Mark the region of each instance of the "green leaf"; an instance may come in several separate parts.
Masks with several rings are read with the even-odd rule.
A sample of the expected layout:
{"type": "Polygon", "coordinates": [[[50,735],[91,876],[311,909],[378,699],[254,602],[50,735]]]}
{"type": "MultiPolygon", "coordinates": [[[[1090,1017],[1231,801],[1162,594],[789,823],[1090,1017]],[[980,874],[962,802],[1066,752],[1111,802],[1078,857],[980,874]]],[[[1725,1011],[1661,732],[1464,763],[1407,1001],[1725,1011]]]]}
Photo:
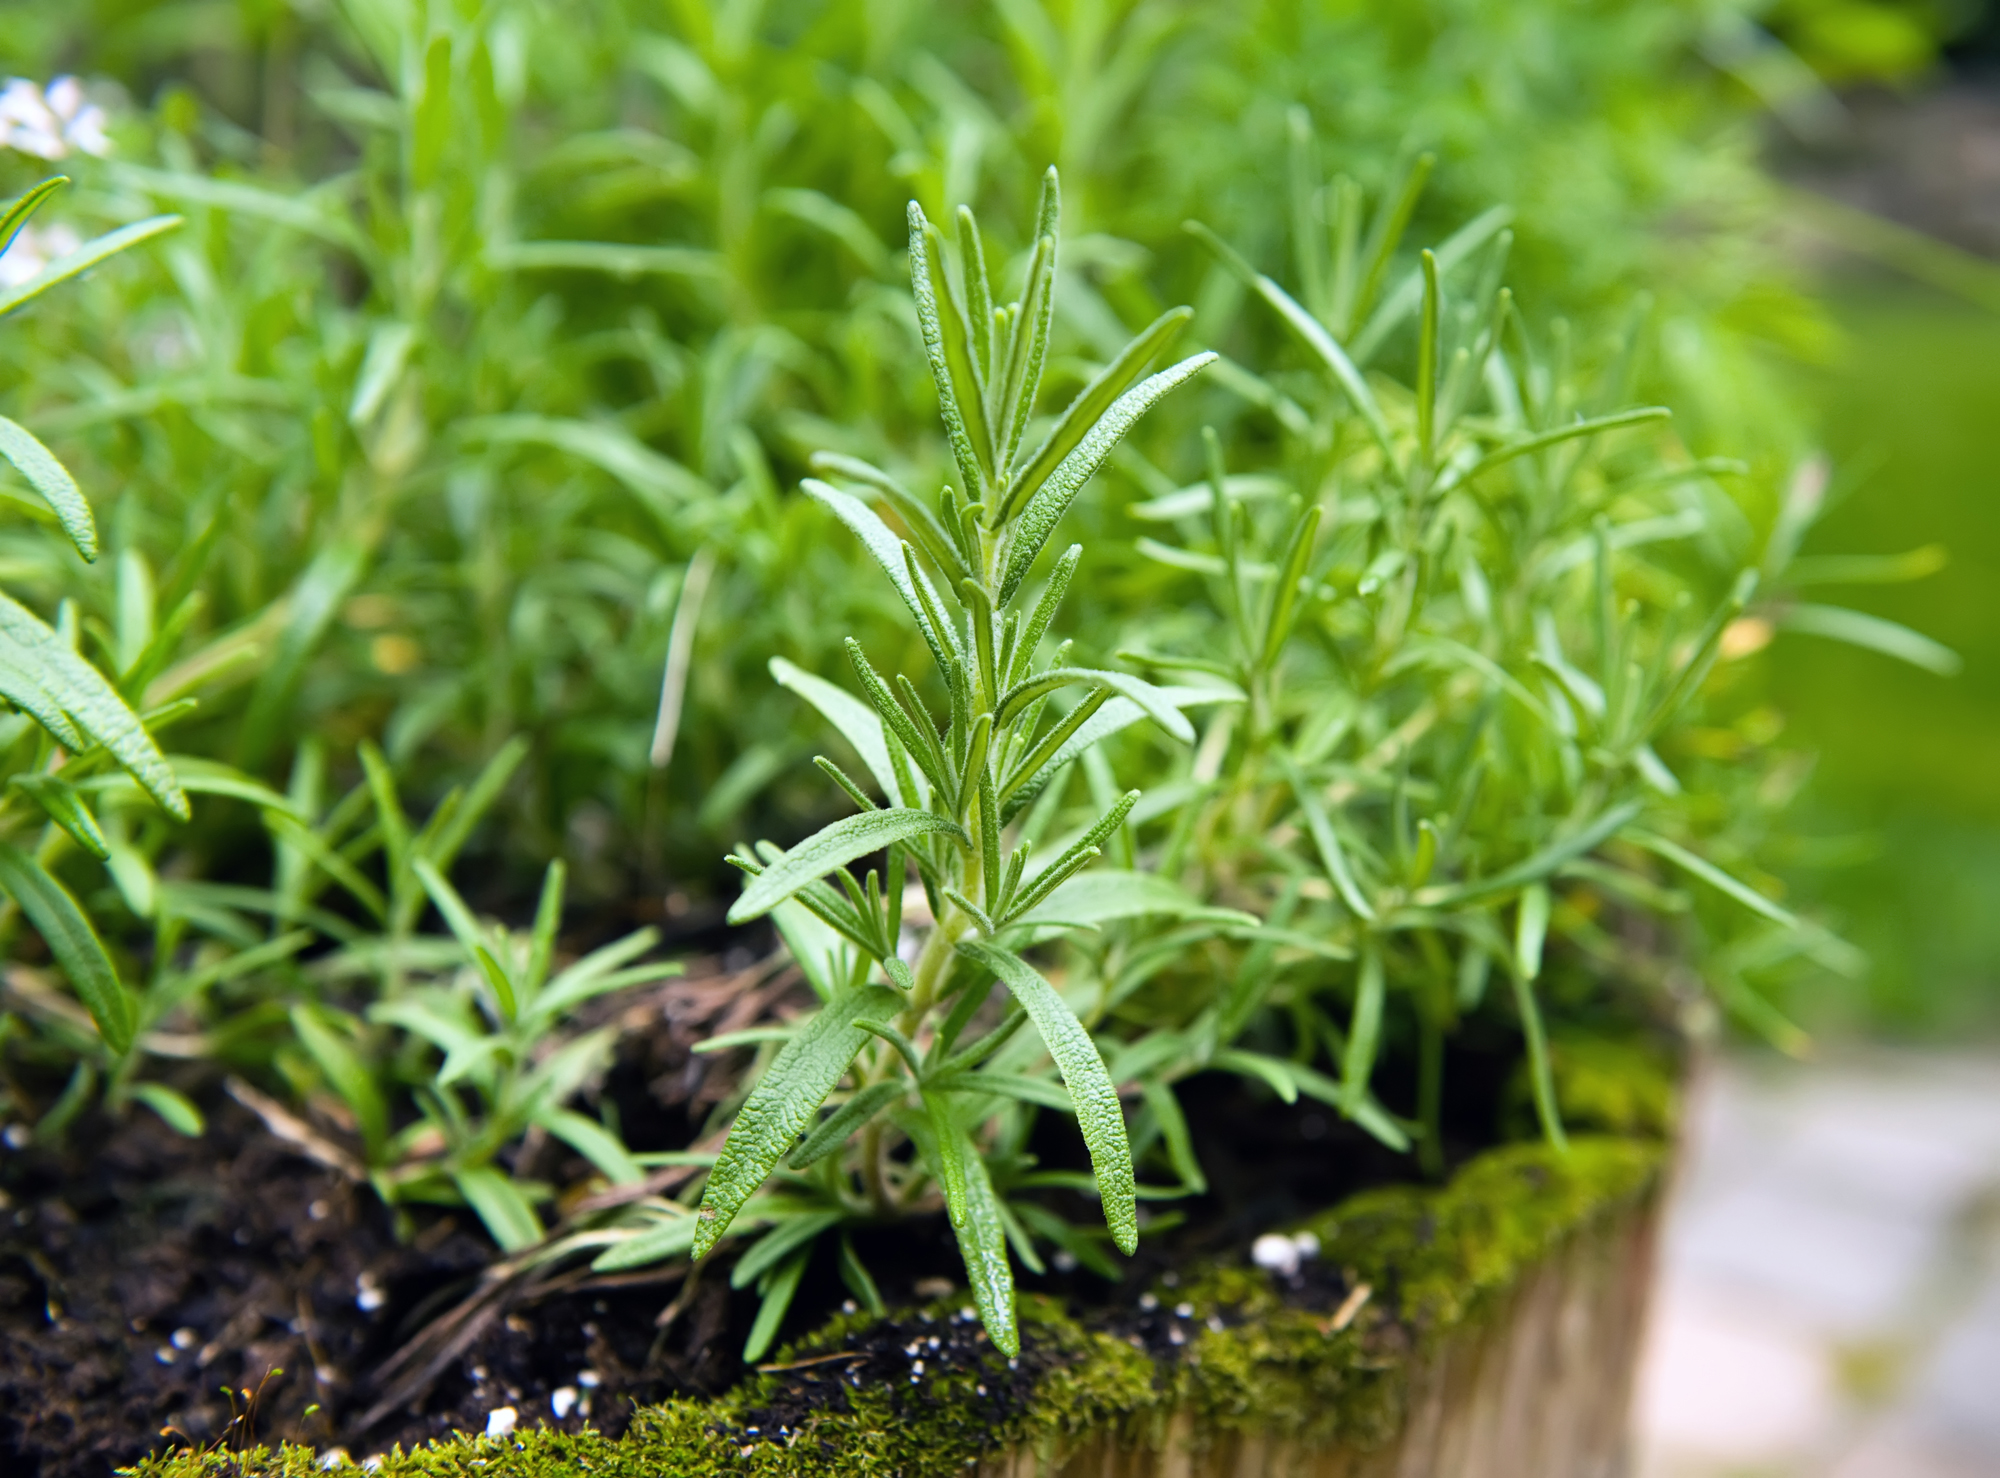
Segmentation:
{"type": "Polygon", "coordinates": [[[1219,259],[1277,313],[1329,370],[1385,452],[1393,453],[1393,442],[1380,406],[1359,370],[1326,328],[1272,279],[1259,272],[1204,225],[1190,221],[1187,228],[1209,245],[1219,259]]]}
{"type": "Polygon", "coordinates": [[[48,265],[32,278],[0,294],[0,317],[6,316],[57,284],[77,276],[117,253],[173,229],[182,222],[179,216],[163,216],[142,220],[94,239],[48,265]]]}
{"type": "Polygon", "coordinates": [[[1037,491],[1151,362],[1170,345],[1194,316],[1192,308],[1177,307],[1163,314],[1137,336],[1076,396],[1040,447],[1012,478],[998,516],[1003,520],[1021,499],[1037,491]]]}
{"type": "Polygon", "coordinates": [[[832,683],[807,672],[781,657],[772,657],[768,667],[775,680],[807,700],[853,747],[892,806],[921,808],[924,797],[902,797],[880,719],[871,707],[832,683]]]}
{"type": "Polygon", "coordinates": [[[1350,1117],[1356,1113],[1368,1088],[1376,1058],[1386,991],[1384,964],[1379,943],[1370,937],[1363,945],[1346,1051],[1342,1066],[1342,1111],[1350,1117]]]}
{"type": "Polygon", "coordinates": [[[1511,442],[1487,454],[1459,475],[1441,482],[1438,491],[1467,484],[1485,472],[1523,455],[1541,451],[1564,442],[1626,427],[1671,419],[1672,412],[1668,408],[1655,406],[1638,408],[1578,421],[1511,442]]]}
{"type": "Polygon", "coordinates": [[[1575,833],[1547,845],[1517,865],[1491,877],[1455,887],[1433,887],[1420,890],[1413,900],[1422,906],[1447,906],[1505,893],[1551,876],[1559,867],[1588,852],[1628,824],[1644,810],[1645,802],[1633,799],[1608,809],[1575,833]]]}
{"type": "Polygon", "coordinates": [[[35,772],[11,776],[7,784],[28,794],[54,822],[91,854],[102,860],[110,858],[111,848],[90,809],[76,789],[57,775],[35,772]]]}
{"type": "Polygon", "coordinates": [[[684,1213],[669,1217],[616,1244],[596,1258],[591,1265],[593,1272],[607,1272],[629,1269],[688,1255],[699,1221],[693,1213],[684,1213]]]}
{"type": "Polygon", "coordinates": [[[192,1101],[178,1091],[159,1083],[140,1083],[131,1089],[132,1097],[146,1105],[179,1134],[191,1138],[199,1138],[205,1131],[205,1119],[192,1101]]]}
{"type": "Polygon", "coordinates": [[[867,1086],[855,1094],[809,1133],[802,1144],[792,1152],[789,1162],[794,1168],[803,1169],[839,1150],[858,1129],[864,1126],[880,1112],[901,1098],[911,1086],[906,1080],[897,1079],[867,1086]]]}
{"type": "Polygon", "coordinates": [[[1122,1107],[1098,1049],[1070,1006],[1035,969],[1013,952],[988,944],[970,941],[957,946],[960,954],[992,972],[1008,989],[1033,1021],[1058,1068],[1074,1104],[1078,1123],[1089,1149],[1107,1224],[1119,1249],[1129,1255],[1135,1250],[1138,1232],[1135,1202],[1135,1177],[1122,1107]]]}
{"type": "Polygon", "coordinates": [[[497,1243],[507,1252],[519,1252],[542,1240],[543,1227],[528,1198],[513,1181],[497,1169],[488,1166],[454,1171],[451,1179],[497,1243]]]}
{"type": "Polygon", "coordinates": [[[754,1284],[767,1272],[796,1251],[800,1250],[844,1219],[840,1210],[813,1210],[785,1217],[744,1252],[731,1272],[730,1287],[741,1290],[754,1284]]]}
{"type": "Polygon", "coordinates": [[[1016,685],[1005,694],[997,706],[996,717],[1000,725],[1011,722],[1036,699],[1067,686],[1081,684],[1103,688],[1135,704],[1158,725],[1185,744],[1194,742],[1193,726],[1174,704],[1168,691],[1130,675],[1107,670],[1063,667],[1046,670],[1016,685]]]}
{"type": "Polygon", "coordinates": [[[115,1054],[122,1056],[131,1049],[138,1026],[135,1008],[90,921],[67,890],[30,855],[5,842],[0,842],[0,887],[12,896],[46,943],[97,1026],[100,1036],[115,1054]]]}
{"type": "Polygon", "coordinates": [[[1650,851],[1708,883],[1762,916],[1788,928],[1801,928],[1801,922],[1796,915],[1696,854],[1665,838],[1640,828],[1628,828],[1623,834],[1626,839],[1650,851]]]}
{"type": "Polygon", "coordinates": [[[1000,603],[1011,600],[1075,496],[1136,422],[1159,400],[1218,358],[1213,352],[1203,352],[1148,377],[1119,398],[1029,498],[1011,532],[1005,576],[1000,589],[1000,603]]]}
{"type": "Polygon", "coordinates": [[[1346,905],[1362,920],[1373,921],[1376,912],[1360,889],[1347,862],[1344,850],[1317,793],[1296,765],[1289,752],[1281,750],[1279,756],[1285,768],[1288,782],[1303,814],[1324,868],[1346,905]]]}
{"type": "Polygon", "coordinates": [[[1016,1319],[1014,1282],[1008,1260],[1005,1221],[983,1159],[945,1097],[926,1091],[924,1098],[934,1136],[934,1165],[981,1320],[996,1348],[1011,1358],[1020,1354],[1020,1340],[1016,1319]]]}
{"type": "Polygon", "coordinates": [[[1567,1140],[1561,1120],[1545,1029],[1532,982],[1518,971],[1509,971],[1527,1047],[1533,1096],[1541,1126],[1548,1141],[1559,1151],[1567,1150],[1567,1140]]]}
{"type": "Polygon", "coordinates": [[[944,610],[933,585],[904,556],[905,545],[865,503],[818,479],[806,478],[800,484],[802,491],[833,513],[862,543],[891,581],[914,618],[941,669],[948,658],[962,660],[956,635],[949,625],[938,627],[932,620],[929,612],[944,610]]]}
{"type": "Polygon", "coordinates": [[[1187,1122],[1171,1086],[1159,1080],[1148,1080],[1142,1088],[1145,1103],[1151,1109],[1168,1152],[1169,1159],[1188,1194],[1201,1195],[1207,1191],[1207,1181],[1196,1156],[1187,1122]]]}
{"type": "Polygon", "coordinates": [[[728,278],[728,260],[720,253],[695,248],[579,240],[541,240],[493,244],[486,249],[487,264],[498,271],[566,270],[600,272],[625,280],[647,275],[716,281],[728,278]]]}
{"type": "MultiPolygon", "coordinates": [[[[0,669],[0,692],[47,723],[36,706],[16,695],[6,676],[17,671],[31,676],[74,724],[69,743],[77,729],[100,745],[172,815],[185,821],[191,814],[187,799],[168,764],[139,719],[105,678],[34,614],[4,595],[0,595],[0,669]]],[[[60,740],[63,729],[50,726],[60,740]]]]}
{"type": "Polygon", "coordinates": [[[622,1141],[599,1123],[571,1110],[544,1106],[534,1117],[534,1121],[574,1149],[616,1184],[639,1184],[645,1180],[644,1171],[634,1162],[622,1141]]]}
{"type": "Polygon", "coordinates": [[[1551,897],[1547,884],[1538,882],[1529,885],[1522,890],[1517,916],[1515,961],[1517,970],[1524,979],[1531,981],[1539,977],[1551,906],[1551,897]]]}
{"type": "Polygon", "coordinates": [[[1786,630],[1823,637],[1871,650],[1943,676],[1956,675],[1964,664],[1958,654],[1935,640],[1894,621],[1845,608],[1803,603],[1786,608],[1778,623],[1786,630]]]}
{"type": "Polygon", "coordinates": [[[1142,916],[1202,917],[1254,926],[1260,923],[1254,915],[1237,910],[1209,908],[1174,882],[1158,875],[1110,868],[1098,868],[1064,882],[1018,922],[1057,921],[1066,923],[1095,924],[1142,916]]]}
{"type": "Polygon", "coordinates": [[[778,1054],[738,1112],[704,1192],[693,1255],[704,1257],[726,1230],[743,1203],[759,1187],[810,1122],[869,1036],[853,1022],[862,1017],[893,1016],[901,1007],[901,998],[887,986],[864,986],[848,991],[823,1008],[778,1054]]]}
{"type": "Polygon", "coordinates": [[[810,1256],[810,1247],[801,1248],[775,1273],[766,1289],[743,1352],[744,1363],[752,1364],[761,1359],[775,1339],[793,1299],[810,1256]]]}
{"type": "Polygon", "coordinates": [[[977,502],[985,493],[982,460],[990,465],[991,457],[979,387],[971,369],[962,321],[944,278],[944,265],[931,239],[935,233],[915,200],[908,205],[908,243],[912,286],[930,371],[940,399],[940,410],[966,497],[977,502]]]}
{"type": "Polygon", "coordinates": [[[759,917],[837,867],[896,843],[943,832],[965,842],[967,835],[956,822],[933,813],[905,808],[891,808],[850,816],[827,827],[798,844],[753,879],[727,915],[728,922],[741,925],[759,917]]]}
{"type": "Polygon", "coordinates": [[[1074,1113],[1074,1101],[1063,1085],[1047,1079],[1012,1073],[988,1071],[984,1072],[964,1072],[932,1077],[925,1082],[925,1091],[929,1093],[1002,1096],[1067,1113],[1074,1113]]]}
{"type": "Polygon", "coordinates": [[[30,188],[0,212],[0,254],[4,253],[20,230],[39,207],[54,193],[70,182],[68,177],[57,175],[49,178],[30,188]]]}
{"type": "Polygon", "coordinates": [[[290,1017],[295,1036],[341,1098],[353,1112],[371,1156],[386,1141],[390,1123],[387,1105],[368,1067],[346,1038],[322,1017],[328,1008],[301,1003],[292,1007],[290,1017]]]}
{"type": "Polygon", "coordinates": [[[13,464],[50,506],[64,531],[86,561],[95,561],[99,550],[93,513],[70,474],[37,438],[12,420],[0,415],[0,456],[13,464]]]}

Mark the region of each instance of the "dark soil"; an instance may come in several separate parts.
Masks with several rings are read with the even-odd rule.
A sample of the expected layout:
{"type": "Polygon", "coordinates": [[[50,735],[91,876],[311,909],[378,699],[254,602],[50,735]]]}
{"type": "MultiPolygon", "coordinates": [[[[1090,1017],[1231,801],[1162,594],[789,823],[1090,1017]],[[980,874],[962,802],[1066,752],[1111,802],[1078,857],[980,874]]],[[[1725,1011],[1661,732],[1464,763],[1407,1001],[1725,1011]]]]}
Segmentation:
{"type": "MultiPolygon", "coordinates": [[[[363,1456],[458,1430],[485,1431],[492,1412],[510,1406],[521,1423],[621,1432],[635,1403],[724,1390],[745,1373],[739,1356],[758,1302],[713,1268],[688,1288],[678,1274],[593,1279],[583,1269],[481,1284],[495,1254],[467,1213],[413,1207],[394,1217],[367,1187],[315,1161],[213,1085],[190,1084],[211,1114],[208,1134],[188,1141],[145,1114],[80,1122],[65,1148],[0,1153],[0,1471],[26,1478],[94,1478],[171,1443],[234,1445],[287,1438],[363,1456]]],[[[1022,1286],[1068,1297],[1107,1329],[1169,1360],[1190,1331],[1175,1307],[1140,1297],[1186,1261],[1223,1252],[1366,1185],[1413,1178],[1417,1169],[1316,1104],[1282,1105],[1260,1087],[1217,1074],[1183,1083],[1181,1095],[1213,1184],[1205,1197],[1146,1205],[1163,1235],[1147,1236],[1118,1286],[1063,1261],[1022,1286]]],[[[689,1054],[692,1041],[796,1010],[804,1002],[792,982],[749,970],[676,981],[610,1007],[627,1030],[606,1090],[635,1149],[680,1147],[699,1141],[747,1056],[689,1054]]],[[[799,1369],[775,1407],[745,1422],[782,1432],[859,1381],[908,1380],[910,1361],[986,1363],[997,1419],[1026,1399],[1043,1358],[1031,1348],[1003,1379],[975,1319],[944,1318],[929,1326],[913,1315],[874,1326],[850,1355],[799,1369]]],[[[1445,1145],[1451,1163],[1493,1143],[1516,1040],[1498,1027],[1487,1042],[1471,1030],[1446,1066],[1445,1145]]],[[[964,1271],[942,1215],[854,1238],[892,1308],[948,1297],[964,1271]]],[[[783,1338],[815,1328],[849,1297],[825,1248],[801,1283],[783,1338]]],[[[1072,1124],[1048,1114],[1032,1146],[1046,1167],[1086,1164],[1072,1124]]],[[[586,1168],[543,1145],[527,1147],[516,1172],[581,1185],[586,1168]]],[[[1337,1271],[1308,1266],[1293,1294],[1309,1307],[1334,1310],[1348,1291],[1337,1271]]],[[[1378,1080],[1385,1102],[1403,1107],[1415,1096],[1392,1055],[1378,1080]]],[[[1077,1198],[1063,1209],[1080,1226],[1094,1221],[1095,1208],[1077,1198]]],[[[331,1109],[316,1128],[338,1138],[331,1109]]]]}

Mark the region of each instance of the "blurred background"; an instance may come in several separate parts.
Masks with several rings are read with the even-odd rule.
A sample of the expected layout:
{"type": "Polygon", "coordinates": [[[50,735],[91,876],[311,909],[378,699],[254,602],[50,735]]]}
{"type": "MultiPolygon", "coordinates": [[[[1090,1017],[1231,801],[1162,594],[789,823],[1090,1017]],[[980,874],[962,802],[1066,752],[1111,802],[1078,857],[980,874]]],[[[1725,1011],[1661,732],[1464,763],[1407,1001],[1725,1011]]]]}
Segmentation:
{"type": "MultiPolygon", "coordinates": [[[[702,89],[812,93],[816,78],[788,73],[782,39],[816,24],[814,6],[660,4],[699,46],[647,51],[635,63],[676,99],[658,139],[606,130],[562,160],[563,183],[506,200],[543,237],[659,228],[758,260],[759,277],[691,307],[681,264],[635,259],[647,309],[616,321],[570,290],[534,301],[595,337],[538,379],[546,337],[459,344],[480,376],[518,373],[527,401],[567,374],[550,415],[652,386],[650,408],[624,424],[754,510],[797,474],[798,448],[835,420],[893,443],[899,390],[826,392],[827,359],[868,370],[880,243],[805,187],[839,177],[847,199],[1011,184],[1022,160],[1061,157],[1102,298],[1124,309],[1178,269],[1171,228],[1192,208],[1253,246],[1283,229],[1261,205],[1289,96],[1309,102],[1341,163],[1372,183],[1415,136],[1440,149],[1438,221],[1507,199],[1523,214],[1516,270],[1551,309],[1585,311],[1644,287],[1664,304],[1667,390],[1696,432],[1766,464],[1824,454],[1828,503],[1806,555],[1907,554],[1908,582],[1844,584],[1840,601],[1941,642],[1917,662],[1790,632],[1755,664],[1787,746],[1812,767],[1779,868],[1789,887],[1866,954],[1865,968],[1801,974],[1774,988],[1815,1045],[1797,1061],[1746,1044],[1724,1052],[1700,1087],[1641,1409],[1640,1470],[1651,1478],[2000,1474],[2000,628],[2000,6],[1965,0],[1378,4],[1050,6],[1047,37],[1016,6],[858,6],[855,111],[734,117],[702,89]],[[800,274],[796,242],[763,239],[694,186],[655,212],[634,180],[641,173],[764,180],[789,221],[848,245],[843,271],[800,274]],[[836,343],[816,313],[834,300],[853,310],[836,343]],[[1233,144],[1187,146],[1223,119],[1233,144]],[[674,337],[721,346],[705,359],[675,350],[674,337]],[[762,25],[763,51],[730,47],[762,25]]],[[[392,533],[350,570],[277,514],[247,534],[273,573],[228,587],[246,623],[280,587],[322,591],[343,617],[303,634],[294,667],[212,711],[243,730],[243,763],[272,769],[257,734],[318,727],[336,747],[358,711],[423,790],[426,756],[474,756],[519,728],[537,755],[509,800],[519,856],[497,849],[500,874],[562,837],[597,897],[661,893],[618,870],[631,836],[694,836],[707,858],[745,822],[746,799],[797,759],[778,721],[746,720],[763,675],[700,660],[671,796],[646,767],[660,663],[703,529],[517,524],[512,543],[438,552],[392,533]],[[558,547],[589,580],[510,608],[509,644],[453,633],[503,576],[558,547]],[[536,684],[552,662],[590,668],[579,692],[536,684]],[[735,753],[704,713],[772,738],[735,753]]],[[[74,70],[174,158],[289,191],[352,159],[332,123],[365,139],[371,95],[345,84],[376,6],[301,0],[0,0],[0,72],[39,79],[74,70]]],[[[541,117],[584,118],[640,4],[576,4],[576,46],[538,61],[565,92],[541,117]]],[[[321,447],[310,407],[286,410],[301,451],[237,406],[187,413],[233,455],[310,461],[321,447]]],[[[585,448],[585,460],[672,505],[681,484],[618,446],[585,448]]],[[[446,492],[455,521],[494,495],[487,483],[418,461],[410,485],[446,492]]],[[[273,248],[256,269],[273,286],[230,330],[251,339],[294,308],[273,248]]],[[[207,476],[173,436],[149,443],[136,481],[207,476]]],[[[396,402],[372,430],[353,417],[371,468],[392,482],[396,402]]],[[[183,530],[133,513],[116,526],[166,562],[183,530]]],[[[760,556],[776,571],[813,554],[809,528],[787,527],[760,556]]],[[[665,915],[701,918],[702,879],[677,873],[665,915]]],[[[380,344],[359,321],[333,325],[349,362],[380,344]]],[[[75,452],[94,471],[142,443],[116,440],[75,452]]],[[[722,594],[719,630],[757,618],[722,594]]],[[[179,291],[210,292],[183,262],[179,291]]]]}

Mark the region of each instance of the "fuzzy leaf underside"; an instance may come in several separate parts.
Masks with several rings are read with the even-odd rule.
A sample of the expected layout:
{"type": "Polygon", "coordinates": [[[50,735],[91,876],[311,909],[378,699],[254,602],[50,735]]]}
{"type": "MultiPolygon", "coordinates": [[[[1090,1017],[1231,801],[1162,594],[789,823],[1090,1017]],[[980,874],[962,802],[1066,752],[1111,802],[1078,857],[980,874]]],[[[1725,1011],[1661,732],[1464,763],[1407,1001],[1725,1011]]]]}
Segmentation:
{"type": "Polygon", "coordinates": [[[727,1140],[707,1183],[692,1248],[694,1257],[704,1257],[724,1233],[742,1204],[755,1192],[812,1119],[870,1035],[854,1023],[859,1018],[891,1016],[903,1006],[899,994],[887,987],[876,985],[851,990],[828,1004],[781,1050],[737,1114],[727,1140]]]}
{"type": "Polygon", "coordinates": [[[964,832],[955,822],[931,812],[904,808],[890,808],[847,817],[804,840],[753,879],[727,915],[729,923],[740,924],[754,920],[837,867],[901,841],[943,832],[963,838],[964,832]]]}
{"type": "Polygon", "coordinates": [[[1122,1106],[1099,1051],[1073,1010],[1038,971],[1010,951],[977,941],[961,944],[958,952],[996,975],[1027,1012],[1060,1070],[1091,1156],[1107,1224],[1118,1247],[1129,1255],[1137,1243],[1136,1184],[1122,1106]]]}

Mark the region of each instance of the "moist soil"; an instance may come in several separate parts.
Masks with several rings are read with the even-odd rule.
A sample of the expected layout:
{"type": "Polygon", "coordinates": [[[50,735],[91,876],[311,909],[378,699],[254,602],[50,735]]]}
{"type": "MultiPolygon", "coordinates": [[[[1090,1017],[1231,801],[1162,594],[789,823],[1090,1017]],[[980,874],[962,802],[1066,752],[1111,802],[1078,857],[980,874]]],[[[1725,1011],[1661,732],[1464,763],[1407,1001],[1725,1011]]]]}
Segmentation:
{"type": "MultiPolygon", "coordinates": [[[[706,1268],[690,1286],[678,1271],[592,1278],[585,1269],[494,1282],[492,1245],[462,1208],[385,1208],[368,1186],[313,1156],[341,1135],[337,1106],[319,1103],[310,1134],[282,1133],[217,1081],[181,1083],[209,1113],[207,1134],[187,1140],[145,1112],[80,1119],[63,1144],[0,1153],[0,1471],[26,1478],[94,1478],[171,1445],[236,1446],[287,1439],[364,1457],[458,1431],[485,1432],[495,1410],[512,1407],[520,1424],[621,1433],[636,1404],[723,1391],[746,1373],[740,1355],[758,1304],[754,1292],[729,1290],[726,1266],[706,1268]]],[[[1179,1086],[1211,1186],[1204,1196],[1141,1205],[1153,1223],[1115,1284],[1065,1258],[1021,1286],[1067,1298],[1083,1317],[1167,1361],[1178,1357],[1182,1318],[1146,1290],[1173,1285],[1178,1266],[1242,1249],[1257,1235],[1372,1185],[1415,1179],[1416,1168],[1315,1103],[1282,1104],[1258,1084],[1207,1074],[1179,1086]]],[[[677,980],[608,1006],[623,1027],[619,1059],[604,1086],[635,1149],[681,1148],[701,1141],[748,1054],[692,1055],[693,1041],[806,1007],[797,982],[753,967],[677,980]]],[[[905,1314],[861,1330],[842,1355],[789,1371],[770,1410],[742,1420],[776,1435],[861,1380],[906,1380],[913,1357],[947,1366],[991,1353],[976,1319],[905,1314]]],[[[1462,1033],[1446,1064],[1443,1124],[1447,1168],[1496,1142],[1518,1040],[1501,1024],[1462,1033]]],[[[854,1243],[892,1309],[962,1296],[963,1269],[943,1215],[855,1235],[854,1243]]],[[[813,1330],[851,1298],[826,1247],[808,1269],[780,1339],[813,1330]]],[[[1046,1167],[1087,1166],[1071,1122],[1045,1115],[1031,1146],[1046,1167]]],[[[1032,1348],[991,1389],[997,1421],[1028,1400],[1045,1357],[1032,1348]]],[[[1331,1311],[1348,1292],[1337,1271],[1308,1266],[1287,1291],[1296,1302],[1331,1311]]],[[[530,1142],[515,1173],[582,1186],[588,1167],[530,1142]]],[[[1392,1107],[1414,1099],[1414,1081],[1393,1054],[1376,1080],[1392,1107]]],[[[1061,1196],[1051,1206],[1087,1226],[1096,1208],[1061,1196]]]]}

